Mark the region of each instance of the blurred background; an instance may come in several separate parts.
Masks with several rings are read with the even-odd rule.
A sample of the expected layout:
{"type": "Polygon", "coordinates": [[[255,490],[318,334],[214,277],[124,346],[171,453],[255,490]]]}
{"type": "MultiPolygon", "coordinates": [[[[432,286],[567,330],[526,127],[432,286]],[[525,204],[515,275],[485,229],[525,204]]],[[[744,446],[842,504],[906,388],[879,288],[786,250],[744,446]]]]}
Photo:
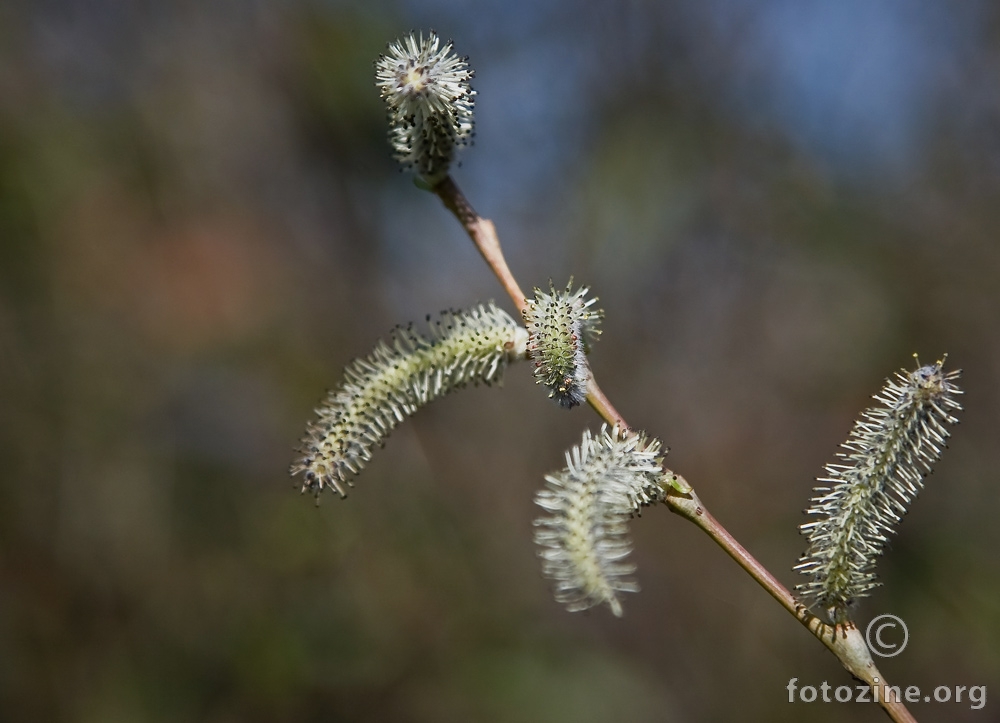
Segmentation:
{"type": "MultiPolygon", "coordinates": [[[[575,278],[599,295],[607,320],[591,361],[601,385],[628,420],[670,446],[669,464],[689,480],[715,515],[788,586],[805,543],[796,531],[815,479],[888,374],[941,358],[965,370],[962,425],[879,567],[885,585],[856,610],[859,623],[890,612],[909,624],[908,650],[879,665],[894,684],[922,686],[1000,685],[1000,511],[996,483],[1000,460],[1000,7],[990,2],[734,0],[344,3],[322,0],[193,3],[6,0],[0,11],[0,719],[12,721],[456,721],[884,721],[875,705],[787,703],[786,682],[851,684],[838,663],[699,531],[661,508],[632,524],[642,594],[627,596],[621,621],[602,609],[571,615],[552,600],[532,545],[533,495],[596,414],[558,409],[532,381],[527,365],[510,368],[504,389],[474,388],[432,404],[396,431],[346,499],[301,497],[286,471],[312,409],[349,363],[398,323],[492,298],[514,311],[454,219],[392,163],[371,64],[388,42],[411,29],[436,28],[477,69],[477,141],[453,175],[479,210],[497,223],[512,269],[525,288],[575,278]]],[[[992,699],[980,712],[958,703],[913,705],[920,721],[999,720],[992,699]]]]}

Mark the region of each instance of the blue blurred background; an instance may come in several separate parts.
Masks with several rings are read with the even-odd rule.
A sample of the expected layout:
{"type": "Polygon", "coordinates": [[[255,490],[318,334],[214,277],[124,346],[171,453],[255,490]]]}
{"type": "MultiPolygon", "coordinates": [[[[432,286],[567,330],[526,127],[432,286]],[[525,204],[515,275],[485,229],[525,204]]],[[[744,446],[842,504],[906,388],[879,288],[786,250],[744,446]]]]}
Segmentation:
{"type": "MultiPolygon", "coordinates": [[[[285,472],[313,407],[347,364],[398,323],[493,297],[514,311],[453,218],[392,164],[371,64],[388,42],[411,29],[436,28],[477,69],[477,140],[454,175],[478,209],[497,223],[513,271],[525,288],[574,278],[592,286],[606,312],[605,331],[590,360],[603,387],[627,419],[671,446],[670,464],[693,484],[715,515],[788,586],[804,542],[796,532],[814,480],[890,372],[941,357],[965,369],[963,425],[879,567],[885,585],[857,608],[859,623],[886,611],[908,622],[910,647],[880,667],[892,682],[923,687],[1000,684],[1000,572],[997,480],[1000,455],[1000,12],[994,2],[909,1],[678,0],[341,3],[321,0],[196,3],[7,0],[0,9],[0,720],[16,721],[503,721],[884,720],[876,706],[787,703],[786,682],[850,684],[840,665],[702,534],[661,508],[632,524],[643,593],[627,598],[622,621],[600,609],[572,615],[553,602],[532,548],[533,494],[595,414],[557,409],[533,383],[527,366],[510,368],[504,389],[475,388],[433,404],[395,432],[346,501],[301,497],[285,472]]],[[[915,704],[920,721],[991,720],[997,714],[956,704],[915,704]]]]}

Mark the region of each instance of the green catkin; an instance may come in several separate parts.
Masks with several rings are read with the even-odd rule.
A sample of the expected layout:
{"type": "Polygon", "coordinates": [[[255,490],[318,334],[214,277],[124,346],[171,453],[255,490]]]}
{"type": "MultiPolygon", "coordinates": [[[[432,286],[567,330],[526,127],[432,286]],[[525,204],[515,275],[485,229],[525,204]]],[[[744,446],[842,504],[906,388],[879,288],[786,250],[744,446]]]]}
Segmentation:
{"type": "Polygon", "coordinates": [[[543,574],[554,581],[554,598],[573,612],[606,603],[616,617],[623,615],[618,593],[638,591],[639,587],[631,577],[636,568],[625,560],[632,546],[627,534],[627,523],[641,508],[664,499],[661,443],[640,433],[621,434],[617,426],[609,430],[605,424],[596,436],[585,430],[581,443],[566,453],[567,466],[563,470],[546,476],[546,487],[537,494],[535,502],[548,514],[536,520],[535,542],[539,545],[543,574]]]}
{"type": "Polygon", "coordinates": [[[388,344],[382,340],[367,357],[357,359],[346,367],[344,382],[330,393],[316,412],[318,418],[309,424],[299,450],[301,456],[290,468],[291,475],[303,475],[302,490],[319,493],[327,487],[346,497],[346,488],[370,459],[374,448],[382,445],[391,430],[425,404],[469,383],[500,383],[508,361],[524,357],[528,333],[506,313],[491,303],[460,312],[445,312],[432,324],[428,336],[417,331],[411,326],[396,328],[388,344]]]}
{"type": "Polygon", "coordinates": [[[846,622],[848,606],[878,585],[874,567],[890,535],[922,487],[924,478],[940,455],[950,434],[948,426],[958,422],[952,413],[962,410],[955,397],[963,392],[955,385],[961,371],[943,372],[943,360],[911,372],[899,371],[874,398],[881,405],[864,411],[838,456],[846,462],[829,464],[806,513],[815,519],[800,526],[801,532],[808,537],[809,547],[794,569],[810,579],[796,588],[829,613],[834,623],[846,622]]]}
{"type": "Polygon", "coordinates": [[[572,408],[586,400],[588,382],[591,376],[586,356],[590,346],[600,334],[598,327],[603,314],[602,310],[590,308],[598,299],[587,297],[588,287],[572,291],[572,278],[564,291],[556,291],[550,281],[550,294],[534,288],[535,298],[530,300],[522,313],[529,333],[528,354],[535,366],[536,383],[545,385],[549,390],[549,396],[565,408],[572,408]]]}

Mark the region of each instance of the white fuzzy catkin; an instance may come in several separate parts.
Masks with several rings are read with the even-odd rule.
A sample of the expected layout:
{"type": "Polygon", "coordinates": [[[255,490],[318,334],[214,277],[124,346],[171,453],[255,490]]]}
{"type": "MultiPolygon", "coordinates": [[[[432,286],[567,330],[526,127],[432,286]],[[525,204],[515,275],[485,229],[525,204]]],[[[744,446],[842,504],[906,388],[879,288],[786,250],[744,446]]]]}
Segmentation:
{"type": "Polygon", "coordinates": [[[474,75],[465,58],[454,55],[452,42],[442,43],[432,30],[426,38],[411,34],[389,45],[387,52],[376,61],[376,84],[387,105],[390,143],[394,151],[394,157],[407,169],[417,171],[431,186],[446,177],[458,148],[469,144],[473,136],[475,92],[468,83],[474,75]]]}
{"type": "Polygon", "coordinates": [[[640,433],[630,432],[622,435],[616,426],[610,430],[604,425],[596,437],[585,431],[581,442],[566,453],[567,468],[546,476],[546,487],[537,494],[535,502],[549,514],[536,520],[535,542],[539,545],[543,574],[555,582],[554,598],[572,612],[607,603],[615,616],[623,615],[618,592],[637,592],[639,587],[631,577],[636,568],[625,560],[632,547],[627,532],[627,523],[640,508],[664,499],[661,443],[640,433]]]}
{"type": "Polygon", "coordinates": [[[506,313],[491,303],[461,312],[444,312],[432,325],[429,335],[420,334],[412,325],[395,329],[389,344],[381,340],[368,357],[357,359],[346,368],[344,382],[330,393],[317,411],[317,419],[309,424],[299,450],[302,455],[290,468],[291,475],[303,474],[303,489],[318,493],[327,487],[346,497],[345,487],[370,459],[373,448],[383,444],[390,431],[424,404],[467,384],[500,382],[508,361],[524,357],[528,333],[506,313]]]}
{"type": "Polygon", "coordinates": [[[881,405],[864,411],[838,456],[844,463],[829,464],[806,514],[816,518],[799,528],[809,541],[808,549],[794,569],[810,578],[796,588],[829,613],[835,623],[846,621],[849,603],[867,594],[878,585],[873,568],[890,535],[921,488],[924,478],[940,455],[949,436],[948,425],[958,422],[952,413],[962,410],[955,397],[963,392],[955,385],[961,370],[943,372],[943,360],[911,372],[899,371],[874,398],[881,405]]]}
{"type": "Polygon", "coordinates": [[[550,280],[550,293],[545,293],[535,287],[535,298],[528,301],[522,313],[529,333],[528,354],[535,366],[536,383],[545,385],[549,390],[549,396],[564,407],[569,408],[579,405],[586,399],[588,382],[591,375],[586,355],[590,346],[600,334],[598,326],[603,314],[602,310],[590,308],[598,299],[586,297],[590,288],[582,287],[573,292],[571,279],[565,290],[556,291],[550,280]]]}

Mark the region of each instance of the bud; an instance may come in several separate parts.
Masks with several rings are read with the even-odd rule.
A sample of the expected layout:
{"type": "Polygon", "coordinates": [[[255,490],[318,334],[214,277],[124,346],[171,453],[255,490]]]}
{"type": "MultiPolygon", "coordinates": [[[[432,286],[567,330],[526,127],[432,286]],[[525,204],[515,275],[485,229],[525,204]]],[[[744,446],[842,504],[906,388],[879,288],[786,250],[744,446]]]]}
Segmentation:
{"type": "Polygon", "coordinates": [[[474,91],[468,83],[475,73],[468,67],[467,60],[454,54],[451,40],[444,45],[432,30],[427,38],[411,34],[389,45],[387,53],[380,56],[376,63],[376,84],[387,105],[389,126],[389,140],[396,158],[404,168],[418,172],[428,184],[434,185],[445,178],[458,148],[469,144],[473,135],[474,91]]]}
{"type": "Polygon", "coordinates": [[[535,288],[535,298],[528,301],[523,313],[529,335],[528,353],[535,366],[536,383],[543,384],[550,390],[549,396],[557,401],[561,406],[569,408],[579,405],[586,399],[588,382],[591,374],[586,357],[589,347],[600,334],[598,326],[603,314],[602,310],[590,308],[598,299],[587,298],[588,286],[572,292],[572,278],[564,291],[556,291],[550,281],[550,294],[535,288]]]}

